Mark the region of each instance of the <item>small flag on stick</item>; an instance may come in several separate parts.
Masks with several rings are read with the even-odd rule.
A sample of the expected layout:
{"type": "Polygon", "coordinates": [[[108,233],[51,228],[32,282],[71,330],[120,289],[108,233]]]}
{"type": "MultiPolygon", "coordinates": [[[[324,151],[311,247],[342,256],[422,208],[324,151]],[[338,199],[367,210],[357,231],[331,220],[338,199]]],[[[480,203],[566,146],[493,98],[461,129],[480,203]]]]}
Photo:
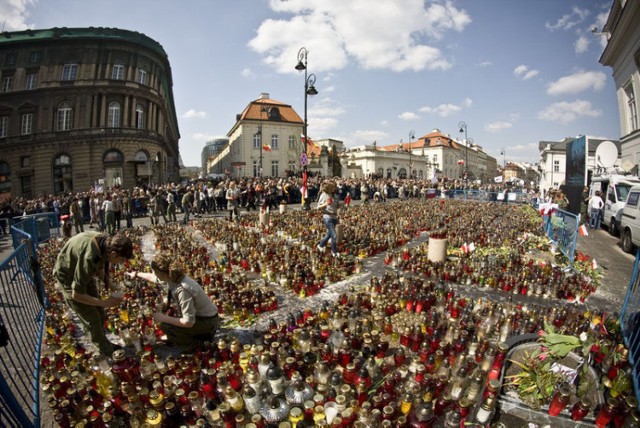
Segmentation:
{"type": "Polygon", "coordinates": [[[589,235],[587,227],[584,224],[579,227],[579,234],[582,236],[587,236],[589,235]]]}

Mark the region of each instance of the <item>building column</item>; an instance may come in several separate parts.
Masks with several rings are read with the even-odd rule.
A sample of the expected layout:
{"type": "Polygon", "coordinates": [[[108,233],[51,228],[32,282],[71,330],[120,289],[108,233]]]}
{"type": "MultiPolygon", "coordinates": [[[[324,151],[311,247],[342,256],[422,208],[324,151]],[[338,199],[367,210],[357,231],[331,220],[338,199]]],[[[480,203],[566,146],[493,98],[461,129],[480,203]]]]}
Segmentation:
{"type": "Polygon", "coordinates": [[[99,120],[99,125],[100,127],[104,127],[106,126],[106,122],[107,116],[106,118],[107,113],[106,98],[107,98],[105,93],[100,94],[102,98],[100,111],[99,115],[100,119],[99,120]]]}
{"type": "Polygon", "coordinates": [[[129,104],[130,96],[125,96],[123,110],[123,128],[131,128],[130,119],[129,104]]]}

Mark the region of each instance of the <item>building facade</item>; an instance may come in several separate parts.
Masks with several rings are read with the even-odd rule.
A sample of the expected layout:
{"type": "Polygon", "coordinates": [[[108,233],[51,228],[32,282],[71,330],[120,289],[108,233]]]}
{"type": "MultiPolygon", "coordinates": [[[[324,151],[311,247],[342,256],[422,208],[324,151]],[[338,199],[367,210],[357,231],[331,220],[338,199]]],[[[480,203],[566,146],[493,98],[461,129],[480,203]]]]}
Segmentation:
{"type": "Polygon", "coordinates": [[[0,193],[32,198],[45,193],[52,194],[87,190],[96,185],[106,186],[121,185],[127,187],[179,180],[179,132],[173,97],[171,70],[167,55],[159,43],[140,33],[119,29],[90,27],[86,28],[59,28],[0,33],[0,175],[0,193]]]}
{"type": "MultiPolygon", "coordinates": [[[[540,179],[539,188],[545,192],[551,189],[558,189],[565,184],[566,164],[567,157],[566,152],[568,144],[572,142],[575,138],[567,138],[560,142],[544,141],[539,141],[540,161],[539,165],[540,179]]],[[[602,142],[609,141],[614,142],[620,154],[621,141],[612,139],[608,140],[603,138],[598,138],[586,136],[587,150],[585,186],[590,181],[590,177],[596,173],[599,168],[597,164],[596,153],[597,148],[602,142]]],[[[621,159],[620,156],[611,168],[616,169],[621,168],[621,159]]]]}
{"type": "MultiPolygon", "coordinates": [[[[249,103],[242,113],[236,115],[236,122],[227,135],[230,143],[208,162],[208,171],[218,172],[223,171],[233,177],[283,177],[289,174],[294,174],[300,171],[300,159],[305,150],[301,138],[304,122],[290,105],[269,98],[269,93],[262,93],[260,98],[249,103]]],[[[313,168],[313,158],[309,156],[310,168],[313,168]]],[[[308,150],[306,154],[311,155],[312,150],[308,150]]]]}
{"type": "Polygon", "coordinates": [[[205,176],[209,174],[221,174],[225,171],[216,171],[208,170],[208,164],[210,159],[214,157],[221,152],[223,148],[229,144],[229,139],[226,137],[219,137],[211,140],[206,143],[202,151],[201,156],[202,175],[205,176]]]}
{"type": "Polygon", "coordinates": [[[599,61],[600,63],[613,69],[613,77],[615,81],[619,112],[621,136],[620,136],[622,163],[634,165],[633,173],[640,174],[640,122],[638,117],[640,86],[640,2],[628,0],[614,0],[606,23],[601,34],[607,37],[607,44],[599,61]]]}

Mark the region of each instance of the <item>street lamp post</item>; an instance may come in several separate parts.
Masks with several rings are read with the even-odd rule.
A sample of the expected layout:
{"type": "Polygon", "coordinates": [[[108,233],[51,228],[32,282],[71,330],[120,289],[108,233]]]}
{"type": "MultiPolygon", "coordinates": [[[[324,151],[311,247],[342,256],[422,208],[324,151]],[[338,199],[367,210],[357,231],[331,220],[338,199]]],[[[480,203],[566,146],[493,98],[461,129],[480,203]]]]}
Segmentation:
{"type": "Polygon", "coordinates": [[[502,148],[500,153],[503,157],[503,170],[506,165],[506,149],[502,148]]]}
{"type": "MultiPolygon", "coordinates": [[[[308,75],[307,72],[307,64],[308,50],[303,46],[299,51],[297,56],[298,58],[298,62],[294,69],[300,71],[304,71],[304,116],[303,133],[304,135],[303,150],[305,161],[303,165],[303,185],[306,189],[306,181],[308,172],[307,165],[307,146],[308,142],[307,127],[308,126],[307,119],[307,99],[309,95],[315,95],[319,92],[315,89],[314,85],[316,81],[316,77],[314,74],[308,75]]],[[[310,200],[305,196],[303,209],[308,210],[310,207],[310,200]]]]}
{"type": "Polygon", "coordinates": [[[465,138],[465,175],[464,177],[465,183],[468,179],[468,147],[467,128],[467,124],[463,121],[461,121],[458,126],[460,127],[459,131],[460,133],[464,132],[465,138]]]}
{"type": "Polygon", "coordinates": [[[412,170],[413,172],[412,155],[412,140],[415,136],[415,131],[411,130],[410,130],[408,135],[409,135],[410,140],[409,145],[409,179],[413,179],[412,170]]]}

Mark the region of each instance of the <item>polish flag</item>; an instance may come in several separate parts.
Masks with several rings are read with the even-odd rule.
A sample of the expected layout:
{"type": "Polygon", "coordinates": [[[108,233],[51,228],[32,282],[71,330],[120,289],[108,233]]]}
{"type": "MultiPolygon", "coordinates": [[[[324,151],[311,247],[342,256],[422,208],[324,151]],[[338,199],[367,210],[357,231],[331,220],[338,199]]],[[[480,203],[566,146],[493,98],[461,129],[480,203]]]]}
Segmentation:
{"type": "Polygon", "coordinates": [[[584,224],[580,226],[578,230],[579,230],[579,234],[582,236],[587,236],[589,235],[587,227],[584,224]]]}
{"type": "Polygon", "coordinates": [[[475,245],[473,242],[468,245],[468,250],[469,252],[473,252],[475,249],[475,245]]]}
{"type": "Polygon", "coordinates": [[[468,243],[464,243],[461,248],[462,252],[465,254],[467,254],[469,252],[469,248],[467,244],[468,243]]]}

